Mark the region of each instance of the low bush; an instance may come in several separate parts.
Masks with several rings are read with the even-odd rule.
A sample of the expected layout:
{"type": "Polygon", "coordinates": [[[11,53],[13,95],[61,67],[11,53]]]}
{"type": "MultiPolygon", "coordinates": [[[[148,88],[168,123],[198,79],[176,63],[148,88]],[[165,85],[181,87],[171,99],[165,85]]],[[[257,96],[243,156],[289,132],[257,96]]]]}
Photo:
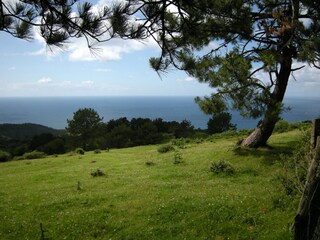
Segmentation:
{"type": "Polygon", "coordinates": [[[11,158],[11,157],[10,153],[9,153],[5,151],[0,150],[0,162],[5,162],[10,160],[11,158]]]}
{"type": "Polygon", "coordinates": [[[309,138],[309,134],[306,133],[301,140],[294,151],[292,155],[280,155],[280,164],[283,170],[278,177],[282,184],[287,195],[300,194],[304,191],[305,182],[307,177],[307,174],[310,162],[312,161],[313,155],[311,150],[312,146],[311,146],[309,138]]]}
{"type": "Polygon", "coordinates": [[[279,120],[276,124],[274,130],[274,132],[281,133],[282,133],[292,130],[293,127],[292,127],[290,123],[284,120],[279,120]]]}
{"type": "Polygon", "coordinates": [[[190,139],[182,138],[178,138],[180,139],[176,139],[172,140],[172,145],[176,146],[181,149],[185,149],[186,148],[186,144],[189,143],[190,143],[190,139]]]}
{"type": "Polygon", "coordinates": [[[177,151],[175,151],[174,154],[174,164],[179,164],[184,162],[183,159],[181,152],[177,151]]]}
{"type": "Polygon", "coordinates": [[[220,161],[212,163],[211,168],[210,166],[210,171],[214,173],[214,174],[218,174],[223,173],[229,175],[233,175],[235,172],[235,170],[233,166],[229,162],[222,160],[220,160],[220,161]]]}
{"type": "Polygon", "coordinates": [[[152,166],[156,164],[154,162],[149,160],[150,161],[146,161],[145,164],[148,166],[152,166]]]}
{"type": "Polygon", "coordinates": [[[91,176],[96,177],[101,176],[105,176],[106,175],[105,172],[99,169],[96,170],[91,172],[91,176]]]}
{"type": "Polygon", "coordinates": [[[94,151],[95,154],[100,154],[101,152],[101,150],[99,149],[97,149],[95,150],[94,151]]]}
{"type": "Polygon", "coordinates": [[[167,145],[160,146],[158,149],[158,152],[161,153],[166,153],[174,150],[174,147],[171,145],[167,144],[167,145]]]}
{"type": "Polygon", "coordinates": [[[85,153],[84,149],[82,148],[77,148],[76,150],[75,148],[75,153],[82,155],[86,154],[85,153]]]}
{"type": "Polygon", "coordinates": [[[30,152],[24,154],[23,157],[25,159],[37,159],[45,157],[47,155],[44,152],[36,151],[37,150],[30,152]]]}

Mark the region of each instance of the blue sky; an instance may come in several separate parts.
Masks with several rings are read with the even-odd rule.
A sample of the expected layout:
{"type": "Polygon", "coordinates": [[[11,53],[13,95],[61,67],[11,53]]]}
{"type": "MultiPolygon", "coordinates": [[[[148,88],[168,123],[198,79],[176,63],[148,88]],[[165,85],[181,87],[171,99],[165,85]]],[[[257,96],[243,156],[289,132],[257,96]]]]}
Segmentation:
{"type": "MultiPolygon", "coordinates": [[[[94,55],[89,51],[84,40],[76,39],[69,43],[65,51],[55,49],[51,52],[40,37],[36,37],[32,42],[16,39],[4,32],[0,32],[0,69],[1,73],[0,82],[0,97],[29,96],[157,96],[200,96],[209,95],[213,90],[205,84],[199,82],[180,71],[172,71],[159,78],[156,72],[151,69],[148,61],[150,57],[159,55],[160,50],[153,41],[142,43],[135,41],[114,40],[99,46],[100,50],[94,55]]],[[[295,78],[291,78],[286,96],[319,96],[320,89],[319,70],[306,67],[302,70],[294,74],[295,78]]],[[[105,1],[99,1],[100,5],[105,1]]]]}

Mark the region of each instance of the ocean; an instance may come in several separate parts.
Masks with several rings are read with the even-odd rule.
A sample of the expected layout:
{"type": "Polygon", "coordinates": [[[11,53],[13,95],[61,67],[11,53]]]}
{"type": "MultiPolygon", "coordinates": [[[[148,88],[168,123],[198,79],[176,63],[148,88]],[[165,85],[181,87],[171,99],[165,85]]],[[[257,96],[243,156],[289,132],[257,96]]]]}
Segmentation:
{"type": "MultiPolygon", "coordinates": [[[[130,119],[139,117],[152,119],[161,118],[166,121],[176,121],[189,120],[196,128],[207,129],[207,122],[210,117],[201,112],[198,106],[194,101],[194,97],[173,97],[168,97],[20,97],[0,98],[0,123],[33,123],[42,125],[57,129],[64,129],[67,125],[67,119],[72,119],[74,112],[81,108],[93,108],[106,122],[112,119],[117,119],[123,117],[130,119]]],[[[282,118],[290,122],[297,122],[309,120],[320,117],[320,97],[318,98],[286,98],[284,102],[286,107],[290,107],[292,109],[282,114],[282,118]]],[[[236,124],[238,129],[245,129],[254,128],[257,124],[259,120],[243,119],[238,113],[232,112],[232,123],[236,124]]]]}

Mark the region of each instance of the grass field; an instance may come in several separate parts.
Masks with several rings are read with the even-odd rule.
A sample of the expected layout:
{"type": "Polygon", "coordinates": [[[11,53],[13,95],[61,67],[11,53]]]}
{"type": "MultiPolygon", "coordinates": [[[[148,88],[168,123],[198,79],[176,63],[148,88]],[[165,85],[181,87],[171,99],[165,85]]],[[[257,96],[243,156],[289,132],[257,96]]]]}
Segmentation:
{"type": "Polygon", "coordinates": [[[179,149],[180,161],[175,162],[175,152],[158,153],[159,146],[145,146],[123,149],[116,149],[99,153],[87,152],[83,155],[68,154],[34,160],[13,161],[0,164],[0,240],[41,239],[41,234],[47,239],[191,239],[211,239],[215,240],[238,239],[291,239],[290,227],[293,221],[299,200],[299,195],[287,195],[279,177],[283,172],[280,155],[291,153],[301,136],[301,132],[297,130],[273,136],[270,141],[271,148],[251,150],[235,150],[238,137],[218,138],[198,143],[188,143],[184,149],[179,149]],[[235,168],[234,175],[214,174],[210,171],[211,163],[223,160],[230,162],[235,168]],[[94,177],[90,174],[98,169],[105,172],[105,176],[94,177]],[[44,233],[39,229],[42,223],[44,233]]]}

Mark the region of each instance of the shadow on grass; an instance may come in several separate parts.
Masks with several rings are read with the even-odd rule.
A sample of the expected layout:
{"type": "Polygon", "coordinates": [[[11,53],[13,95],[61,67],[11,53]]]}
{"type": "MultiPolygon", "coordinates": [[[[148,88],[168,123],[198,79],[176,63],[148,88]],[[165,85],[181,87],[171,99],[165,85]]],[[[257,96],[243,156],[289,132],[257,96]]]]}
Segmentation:
{"type": "Polygon", "coordinates": [[[239,156],[253,156],[258,158],[262,158],[263,163],[268,164],[266,165],[271,165],[273,164],[280,159],[281,155],[293,155],[294,151],[298,148],[299,144],[301,144],[301,140],[297,139],[292,139],[294,140],[283,142],[273,143],[272,145],[268,145],[264,147],[256,148],[251,148],[241,147],[239,146],[234,149],[234,153],[239,156]]]}

